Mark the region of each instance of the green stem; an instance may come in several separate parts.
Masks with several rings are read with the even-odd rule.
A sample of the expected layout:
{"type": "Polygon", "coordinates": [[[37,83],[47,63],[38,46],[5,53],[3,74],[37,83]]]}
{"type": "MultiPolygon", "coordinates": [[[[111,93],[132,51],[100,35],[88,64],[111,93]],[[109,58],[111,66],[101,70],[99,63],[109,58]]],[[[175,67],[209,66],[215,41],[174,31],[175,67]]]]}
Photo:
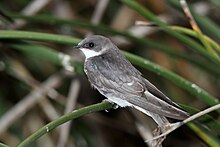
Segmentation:
{"type": "Polygon", "coordinates": [[[32,142],[36,140],[40,137],[45,134],[64,123],[71,120],[75,119],[79,117],[90,113],[104,110],[112,108],[112,104],[111,104],[107,102],[104,102],[96,104],[81,108],[77,110],[75,110],[62,116],[56,120],[53,121],[49,123],[43,127],[38,130],[34,133],[21,142],[17,147],[25,147],[29,146],[32,142]]]}
{"type": "Polygon", "coordinates": [[[21,31],[10,31],[0,30],[0,39],[26,39],[39,41],[43,41],[54,42],[58,43],[71,45],[76,44],[79,42],[80,42],[80,40],[72,37],[61,35],[63,36],[59,35],[51,34],[35,32],[21,31]]]}
{"type": "Polygon", "coordinates": [[[0,142],[0,147],[10,147],[8,145],[1,143],[0,142]]]}
{"type": "MultiPolygon", "coordinates": [[[[179,32],[181,32],[189,35],[195,37],[197,37],[196,33],[192,30],[187,28],[176,26],[171,26],[170,28],[179,32]]],[[[212,45],[216,50],[220,52],[220,46],[217,44],[219,43],[217,43],[209,37],[205,35],[204,34],[204,39],[212,45]]]]}
{"type": "Polygon", "coordinates": [[[188,123],[187,126],[193,130],[196,134],[197,135],[207,144],[211,147],[219,147],[220,143],[217,137],[213,135],[212,134],[201,127],[198,127],[200,126],[193,123],[188,123]]]}
{"type": "Polygon", "coordinates": [[[209,54],[214,57],[218,59],[219,61],[220,59],[216,51],[214,50],[213,49],[210,44],[205,38],[203,33],[199,31],[198,32],[194,32],[196,33],[198,38],[199,38],[201,42],[204,46],[209,54]]]}

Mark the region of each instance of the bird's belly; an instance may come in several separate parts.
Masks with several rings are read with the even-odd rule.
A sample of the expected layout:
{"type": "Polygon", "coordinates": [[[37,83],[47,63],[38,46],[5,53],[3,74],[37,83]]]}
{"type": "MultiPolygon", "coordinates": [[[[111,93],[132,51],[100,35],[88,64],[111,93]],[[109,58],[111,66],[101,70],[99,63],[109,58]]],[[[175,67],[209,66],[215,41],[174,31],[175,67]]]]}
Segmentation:
{"type": "Polygon", "coordinates": [[[151,116],[151,113],[148,111],[138,106],[136,106],[132,104],[127,101],[117,97],[113,96],[109,95],[111,94],[106,94],[108,95],[105,95],[108,99],[109,100],[113,102],[121,107],[133,107],[138,110],[144,113],[149,116],[151,116]]]}
{"type": "MultiPolygon", "coordinates": [[[[108,98],[108,100],[109,100],[118,105],[121,107],[134,106],[132,104],[127,101],[112,95],[113,94],[109,94],[105,95],[103,93],[104,96],[108,98]]],[[[101,91],[100,93],[102,93],[101,91]]]]}

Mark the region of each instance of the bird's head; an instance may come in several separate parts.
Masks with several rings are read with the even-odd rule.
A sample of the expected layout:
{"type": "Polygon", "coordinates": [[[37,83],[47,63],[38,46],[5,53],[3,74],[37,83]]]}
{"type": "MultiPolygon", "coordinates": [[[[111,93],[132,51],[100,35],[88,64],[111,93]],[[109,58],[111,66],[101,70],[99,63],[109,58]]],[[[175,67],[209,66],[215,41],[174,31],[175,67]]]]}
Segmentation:
{"type": "Polygon", "coordinates": [[[97,35],[91,35],[93,36],[89,36],[84,39],[76,46],[73,48],[77,48],[79,49],[83,52],[86,57],[87,58],[88,58],[101,55],[102,54],[109,49],[113,48],[114,46],[112,42],[107,38],[103,36],[97,35]]]}

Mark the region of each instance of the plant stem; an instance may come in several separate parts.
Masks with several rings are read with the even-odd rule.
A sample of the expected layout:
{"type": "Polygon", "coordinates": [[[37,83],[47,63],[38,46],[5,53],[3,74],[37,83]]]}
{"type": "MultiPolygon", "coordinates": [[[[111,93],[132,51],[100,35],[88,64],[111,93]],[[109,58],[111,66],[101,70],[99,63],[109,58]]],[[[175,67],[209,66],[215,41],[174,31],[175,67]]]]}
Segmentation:
{"type": "Polygon", "coordinates": [[[43,135],[47,133],[53,129],[71,120],[75,119],[79,117],[87,114],[90,113],[99,111],[112,108],[112,104],[107,102],[102,102],[100,103],[84,107],[66,114],[56,120],[53,121],[49,123],[43,127],[38,130],[34,133],[21,142],[17,147],[26,147],[43,135]]]}

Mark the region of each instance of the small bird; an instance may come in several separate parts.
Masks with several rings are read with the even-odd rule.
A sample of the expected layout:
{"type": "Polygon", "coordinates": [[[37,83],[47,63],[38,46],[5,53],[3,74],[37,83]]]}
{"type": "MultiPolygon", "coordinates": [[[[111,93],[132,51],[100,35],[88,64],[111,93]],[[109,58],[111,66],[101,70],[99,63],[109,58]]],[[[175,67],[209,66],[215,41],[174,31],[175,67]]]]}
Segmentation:
{"type": "Polygon", "coordinates": [[[116,104],[121,107],[132,107],[144,113],[153,118],[156,123],[160,126],[169,123],[166,117],[181,120],[185,119],[189,116],[188,113],[180,109],[178,105],[172,101],[145,78],[142,75],[121,53],[117,46],[112,43],[110,39],[100,35],[91,35],[82,40],[75,48],[80,49],[84,54],[86,58],[84,64],[84,70],[92,86],[105,96],[109,102],[116,104]]]}

